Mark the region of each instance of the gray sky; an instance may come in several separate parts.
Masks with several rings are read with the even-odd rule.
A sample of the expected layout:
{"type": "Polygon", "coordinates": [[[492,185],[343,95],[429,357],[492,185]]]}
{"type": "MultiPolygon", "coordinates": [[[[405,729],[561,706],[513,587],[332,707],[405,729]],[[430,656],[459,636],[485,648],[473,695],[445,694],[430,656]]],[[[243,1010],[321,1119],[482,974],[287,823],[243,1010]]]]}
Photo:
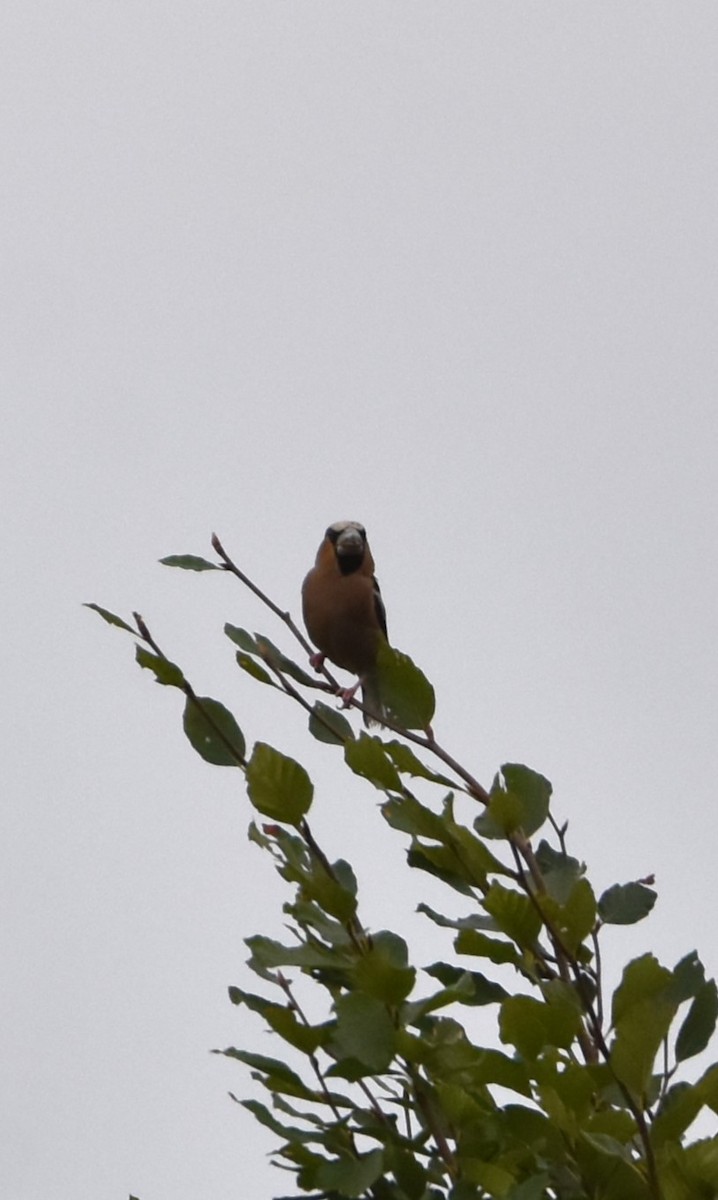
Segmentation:
{"type": "Polygon", "coordinates": [[[213,1046],[256,1044],[258,1034],[226,999],[228,984],[246,983],[244,936],[280,932],[283,890],[245,833],[250,814],[238,773],[203,766],[181,735],[180,702],[133,665],[131,641],[79,606],[85,600],[143,614],[165,651],[182,663],[197,689],[228,702],[247,732],[305,760],[319,788],[311,823],[329,852],[355,861],[367,923],[420,937],[415,959],[428,963],[449,947],[411,913],[425,882],[404,877],[403,842],[384,827],[371,792],[345,780],[333,751],[307,739],[301,714],[236,671],[223,620],[282,636],[255,601],[225,576],[187,576],[155,565],[167,553],[207,553],[213,528],[242,567],[297,614],[300,583],[327,523],[347,516],[367,524],[395,643],[422,665],[438,689],[437,735],[487,783],[502,760],[525,761],[554,780],[557,811],[597,887],[656,872],[661,898],[651,922],[606,939],[607,974],[614,979],[626,956],[653,949],[670,965],[696,945],[710,971],[718,971],[715,923],[716,498],[718,14],[711,3],[312,3],[5,0],[0,18],[2,189],[2,484],[6,582],[2,597],[5,756],[1,875],[2,1194],[17,1200],[270,1196],[289,1185],[263,1158],[272,1141],[225,1094],[251,1092],[240,1067],[206,1053],[213,1046]]]}

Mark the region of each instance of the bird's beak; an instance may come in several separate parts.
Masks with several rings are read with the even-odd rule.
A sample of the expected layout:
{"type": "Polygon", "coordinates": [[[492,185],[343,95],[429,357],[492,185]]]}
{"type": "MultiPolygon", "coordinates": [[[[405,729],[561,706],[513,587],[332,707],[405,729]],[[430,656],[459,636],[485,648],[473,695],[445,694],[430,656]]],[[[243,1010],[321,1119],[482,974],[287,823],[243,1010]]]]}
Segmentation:
{"type": "Polygon", "coordinates": [[[356,555],[362,553],[364,548],[363,540],[360,534],[356,529],[349,527],[340,533],[335,544],[337,554],[342,555],[356,555]]]}

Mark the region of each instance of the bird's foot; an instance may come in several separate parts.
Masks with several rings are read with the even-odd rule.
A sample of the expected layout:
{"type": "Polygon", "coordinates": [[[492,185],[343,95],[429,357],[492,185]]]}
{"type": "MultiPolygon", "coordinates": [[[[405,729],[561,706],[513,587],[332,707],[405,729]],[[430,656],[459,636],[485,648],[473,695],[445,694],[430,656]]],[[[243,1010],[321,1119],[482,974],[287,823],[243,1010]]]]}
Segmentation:
{"type": "Polygon", "coordinates": [[[310,655],[309,661],[311,666],[316,672],[320,672],[323,667],[326,656],[319,652],[316,652],[310,655]]]}
{"type": "Polygon", "coordinates": [[[349,707],[357,691],[361,685],[361,680],[357,680],[355,684],[348,688],[342,688],[338,689],[337,694],[342,701],[342,707],[349,707]]]}

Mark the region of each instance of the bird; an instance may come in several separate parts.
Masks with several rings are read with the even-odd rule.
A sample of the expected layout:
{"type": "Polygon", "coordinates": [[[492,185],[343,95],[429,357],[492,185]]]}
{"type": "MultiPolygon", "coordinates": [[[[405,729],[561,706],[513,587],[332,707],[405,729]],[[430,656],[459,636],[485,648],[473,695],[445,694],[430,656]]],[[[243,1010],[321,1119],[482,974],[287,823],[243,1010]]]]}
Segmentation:
{"type": "Polygon", "coordinates": [[[304,621],[311,640],[318,650],[309,660],[315,670],[321,671],[325,658],[359,677],[353,687],[340,690],[339,694],[347,707],[361,685],[363,702],[369,712],[364,714],[364,724],[369,725],[380,724],[385,712],[381,697],[376,666],[379,648],[388,642],[386,615],[378,583],[374,573],[374,562],[364,526],[359,522],[341,520],[329,526],[319,547],[314,566],[305,577],[302,587],[302,604],[304,621]]]}

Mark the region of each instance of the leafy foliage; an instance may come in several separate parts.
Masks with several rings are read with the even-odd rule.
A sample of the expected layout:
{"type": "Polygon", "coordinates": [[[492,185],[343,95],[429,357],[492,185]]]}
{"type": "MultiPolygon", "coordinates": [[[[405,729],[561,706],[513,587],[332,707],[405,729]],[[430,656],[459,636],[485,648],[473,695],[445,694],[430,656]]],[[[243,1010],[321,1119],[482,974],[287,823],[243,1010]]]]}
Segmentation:
{"type": "MultiPolygon", "coordinates": [[[[140,617],[136,661],[162,684],[185,692],[184,732],[204,761],[243,769],[249,801],[262,821],[250,825],[250,840],[270,856],[291,897],[283,904],[291,936],[286,944],[257,933],[246,938],[248,966],[261,988],[230,987],[230,1002],[260,1015],[273,1036],[277,1057],[234,1046],[217,1052],[238,1062],[265,1095],[240,1101],[278,1140],[274,1161],[294,1173],[296,1189],[316,1200],[369,1196],[382,1200],[689,1200],[718,1196],[718,1136],[688,1142],[687,1132],[703,1109],[718,1115],[718,1064],[707,1067],[695,1083],[679,1075],[681,1064],[706,1050],[718,1021],[718,990],[693,950],[671,969],[647,952],[627,964],[612,997],[606,997],[599,949],[607,927],[646,919],[657,898],[647,880],[616,883],[597,898],[582,861],[567,852],[564,829],[552,816],[550,781],[521,763],[503,764],[488,792],[435,741],[431,728],[435,704],[432,685],[406,655],[388,650],[378,664],[389,713],[385,737],[357,733],[348,718],[326,702],[305,700],[302,689],[337,687],[328,671],[319,682],[264,636],[226,625],[239,665],[252,680],[277,687],[309,713],[309,732],[322,743],[342,746],[345,766],[380,792],[387,835],[405,837],[407,867],[429,873],[449,887],[451,916],[420,904],[419,911],[447,936],[446,961],[421,963],[397,932],[368,929],[362,921],[356,877],[346,860],[329,861],[306,823],[315,790],[304,766],[260,740],[247,760],[243,732],[224,704],[196,694],[182,670],[161,653],[140,617]],[[493,1011],[499,1046],[477,1042],[471,1009],[493,1011]],[[471,824],[456,819],[456,795],[480,807],[471,824]],[[306,1015],[299,997],[313,988],[312,1016],[306,1015]]],[[[249,585],[306,645],[289,618],[238,570],[214,538],[220,564],[185,554],[161,561],[188,570],[225,569],[249,585]]],[[[107,623],[133,633],[132,625],[98,605],[90,605],[107,623]]]]}

